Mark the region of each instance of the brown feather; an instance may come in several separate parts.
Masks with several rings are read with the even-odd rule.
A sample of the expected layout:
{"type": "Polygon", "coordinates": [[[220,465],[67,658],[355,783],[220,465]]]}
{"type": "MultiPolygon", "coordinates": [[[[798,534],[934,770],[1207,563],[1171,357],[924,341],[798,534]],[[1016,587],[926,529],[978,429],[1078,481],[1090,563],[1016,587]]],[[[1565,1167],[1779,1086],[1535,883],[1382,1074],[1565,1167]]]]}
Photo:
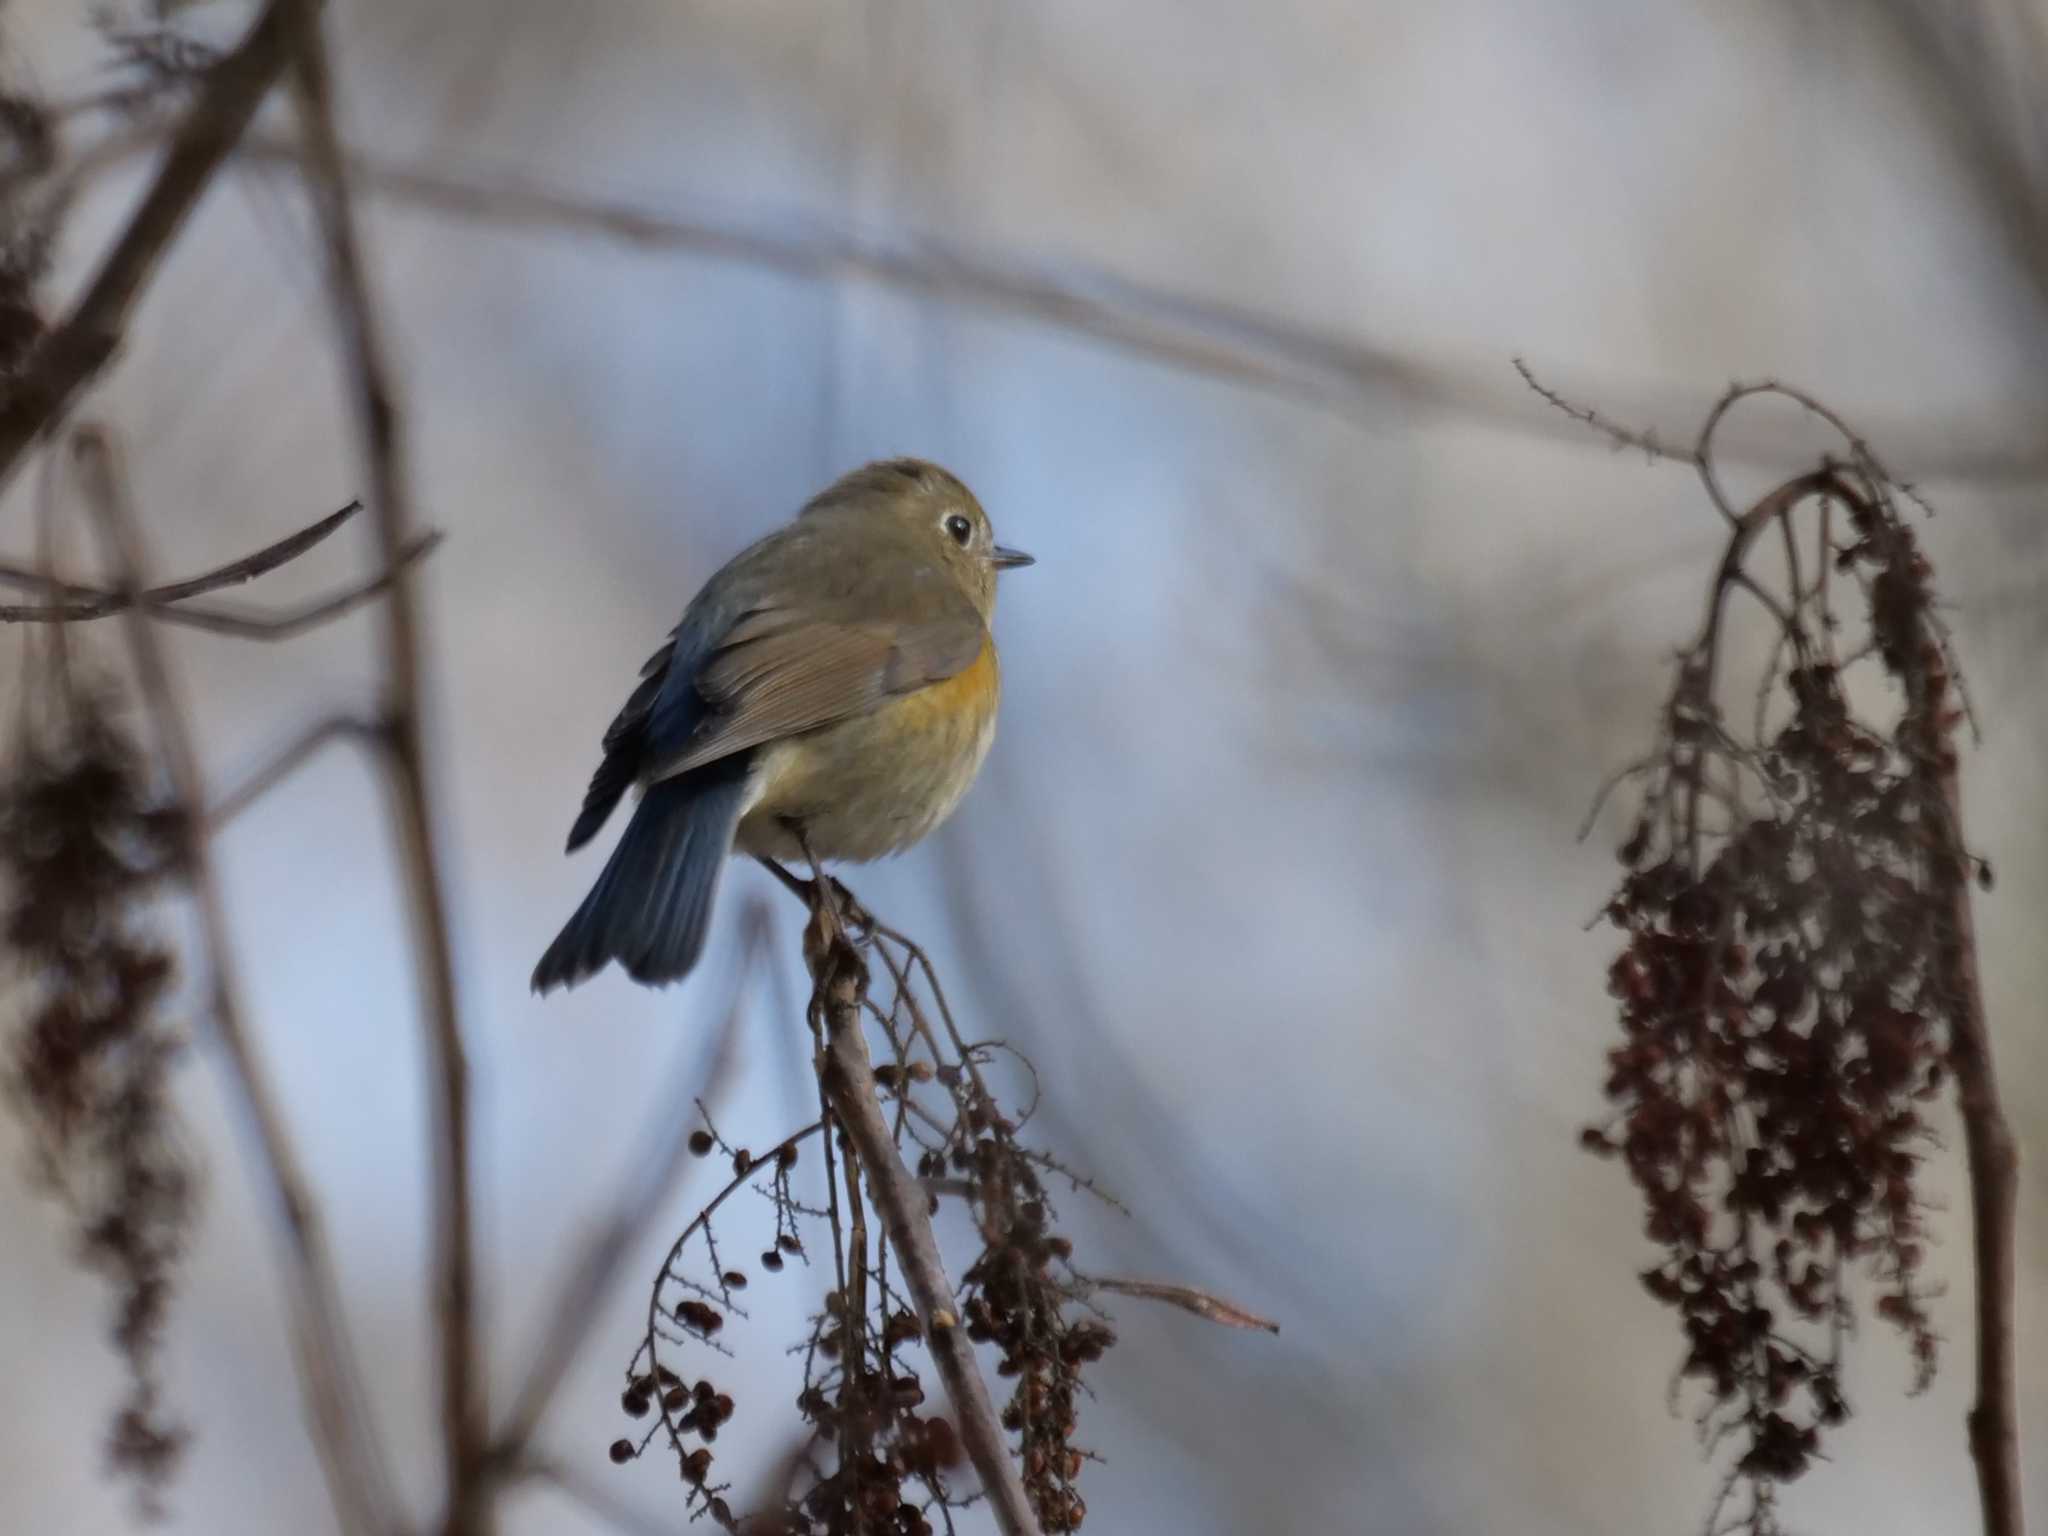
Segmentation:
{"type": "Polygon", "coordinates": [[[915,620],[848,622],[811,617],[795,607],[767,607],[748,614],[734,625],[719,648],[698,671],[696,686],[715,712],[681,754],[649,777],[666,777],[751,747],[873,711],[889,700],[960,674],[979,656],[988,631],[965,597],[945,611],[915,620]]]}

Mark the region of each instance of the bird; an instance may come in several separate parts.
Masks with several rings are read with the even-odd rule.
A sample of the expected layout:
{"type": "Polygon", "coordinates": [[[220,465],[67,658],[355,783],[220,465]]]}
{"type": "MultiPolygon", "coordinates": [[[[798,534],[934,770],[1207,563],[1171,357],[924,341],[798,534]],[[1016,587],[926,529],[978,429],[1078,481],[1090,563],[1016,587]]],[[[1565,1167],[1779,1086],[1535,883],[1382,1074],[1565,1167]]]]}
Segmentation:
{"type": "Polygon", "coordinates": [[[535,993],[577,985],[615,962],[637,983],[663,987],[687,977],[702,953],[722,869],[734,853],[769,861],[867,862],[908,849],[948,818],[972,784],[992,744],[1000,692],[1000,664],[990,627],[999,573],[1035,563],[1032,556],[996,543],[988,514],[960,478],[929,460],[896,457],[855,468],[808,501],[792,521],[746,548],[704,583],[604,734],[600,760],[566,842],[570,853],[589,843],[631,788],[639,794],[625,831],[587,895],[539,960],[531,981],[535,993]]]}

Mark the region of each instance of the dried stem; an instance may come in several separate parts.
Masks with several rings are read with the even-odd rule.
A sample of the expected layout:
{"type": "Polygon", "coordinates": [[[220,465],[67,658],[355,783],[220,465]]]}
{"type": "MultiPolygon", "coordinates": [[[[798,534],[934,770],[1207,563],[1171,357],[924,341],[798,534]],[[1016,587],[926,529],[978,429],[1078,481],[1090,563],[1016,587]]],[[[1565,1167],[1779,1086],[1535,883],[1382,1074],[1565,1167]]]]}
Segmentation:
{"type": "Polygon", "coordinates": [[[2023,1536],[2024,1522],[2019,1455],[2014,1333],[2018,1152],[1997,1088],[1977,961],[1970,872],[1958,839],[1963,825],[1958,765],[1953,749],[1943,742],[1940,781],[1948,824],[1936,868],[1947,889],[1952,916],[1946,956],[1958,1005],[1952,1024],[1951,1061],[1963,1123],[1972,1212],[1977,1395],[1967,1417],[1968,1439],[1979,1486],[1985,1536],[2023,1536]]]}
{"type": "Polygon", "coordinates": [[[377,1536],[389,1530],[393,1499],[390,1475],[371,1432],[347,1337],[340,1294],[320,1215],[292,1142],[288,1118],[271,1088],[254,1039],[245,1026],[225,911],[199,811],[205,799],[184,705],[151,626],[140,541],[110,439],[98,429],[83,429],[71,438],[90,505],[99,519],[123,602],[123,625],[179,808],[180,856],[198,911],[208,961],[210,1026],[223,1049],[227,1079],[251,1135],[256,1167],[277,1210],[284,1239],[300,1385],[334,1505],[345,1531],[377,1536]]]}
{"type": "MultiPolygon", "coordinates": [[[[962,1443],[979,1476],[999,1529],[1007,1536],[1035,1536],[1039,1529],[953,1299],[954,1293],[930,1225],[927,1194],[901,1158],[882,1109],[862,1027],[867,968],[833,916],[830,940],[805,948],[826,1024],[828,1060],[821,1079],[835,1119],[851,1142],[918,1312],[926,1345],[952,1400],[962,1443]]],[[[829,897],[816,908],[821,913],[832,909],[829,897]]]]}
{"type": "Polygon", "coordinates": [[[347,175],[333,114],[331,74],[315,0],[292,0],[297,27],[294,73],[305,136],[307,174],[330,262],[329,286],[354,397],[382,566],[397,573],[382,608],[391,776],[424,997],[426,1046],[434,1095],[434,1286],[440,1350],[446,1536],[480,1536],[493,1524],[485,1477],[490,1438],[481,1352],[473,1232],[469,1080],[458,1012],[449,924],[426,779],[422,731],[419,609],[403,556],[414,535],[403,421],[359,244],[347,175]]]}
{"type": "MultiPolygon", "coordinates": [[[[135,599],[156,608],[255,578],[293,560],[317,546],[362,509],[360,501],[354,501],[290,536],[241,558],[191,578],[155,587],[135,599]]],[[[27,616],[41,622],[94,619],[122,611],[131,601],[121,595],[54,579],[43,571],[0,563],[0,583],[51,593],[69,600],[27,616]]]]}
{"type": "Polygon", "coordinates": [[[1132,1279],[1088,1275],[1078,1279],[1084,1293],[1107,1292],[1163,1302],[1221,1326],[1278,1333],[1281,1326],[1227,1299],[1194,1287],[1132,1279]]]}

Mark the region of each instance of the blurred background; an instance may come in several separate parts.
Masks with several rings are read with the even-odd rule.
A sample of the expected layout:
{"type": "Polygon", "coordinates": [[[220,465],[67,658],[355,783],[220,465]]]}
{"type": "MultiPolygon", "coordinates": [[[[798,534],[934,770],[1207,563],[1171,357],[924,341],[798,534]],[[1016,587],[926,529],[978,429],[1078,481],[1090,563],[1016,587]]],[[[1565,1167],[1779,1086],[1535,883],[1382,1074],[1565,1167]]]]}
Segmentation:
{"type": "MultiPolygon", "coordinates": [[[[526,978],[602,858],[559,854],[606,721],[698,582],[833,476],[867,458],[913,452],[955,469],[1039,566],[1003,585],[1004,723],[981,782],[941,836],[852,883],[930,947],[973,1034],[1013,1040],[1043,1076],[1040,1139],[1121,1195],[1132,1217],[1064,1205],[1089,1266],[1211,1286],[1282,1322],[1277,1340],[1125,1302],[1080,1435],[1106,1458],[1081,1481],[1101,1531],[1559,1533],[1695,1530],[1717,1478],[1665,1397],[1680,1338],[1635,1277],[1651,1255],[1623,1174],[1577,1150],[1614,1028],[1599,928],[1620,812],[1573,840],[1597,783],[1643,749],[1721,540],[1693,477],[1582,433],[1526,393],[1510,363],[1680,442],[1731,378],[1778,375],[1828,400],[1942,510],[1925,528],[1987,735],[1965,770],[1971,835],[2001,876],[1978,910],[1990,1014],[2022,1158],[2020,1411],[2036,1438],[2048,1421],[2048,1223],[2044,817],[2048,420],[2048,20],[2021,0],[1311,4],[728,0],[336,0],[331,10],[344,133],[379,165],[653,215],[674,227],[626,240],[556,208],[461,212],[420,184],[370,183],[364,213],[412,421],[421,518],[449,534],[427,567],[432,748],[477,1104],[489,1328],[499,1403],[540,1331],[554,1273],[629,1170],[637,1129],[727,1005],[743,904],[759,895],[793,971],[798,914],[754,869],[733,866],[706,968],[667,994],[606,976],[541,1002],[526,978]]],[[[251,1010],[326,1202],[354,1332],[412,1505],[429,1510],[439,1481],[426,1299],[425,1121],[413,978],[377,782],[347,750],[328,753],[234,824],[219,846],[251,1010]]],[[[204,200],[88,410],[123,433],[156,566],[194,571],[277,537],[362,492],[306,208],[288,165],[245,158],[204,200]]],[[[170,1331],[169,1394],[198,1430],[168,1528],[224,1536],[331,1528],[296,1399],[275,1267],[217,1081],[201,1060],[178,1083],[209,1187],[170,1331]]],[[[128,1500],[102,1478],[102,1418],[119,1391],[100,1290],[71,1267],[64,1217],[30,1188],[18,1129],[0,1124],[0,1530],[50,1534],[120,1529],[128,1500]]],[[[1904,1349],[1873,1325],[1852,1356],[1853,1419],[1786,1503],[1799,1529],[1972,1530],[1967,1284],[1936,1311],[1949,1346],[1933,1390],[1908,1400],[1904,1349]]],[[[319,714],[369,699],[378,653],[361,615],[283,647],[174,633],[213,783],[227,784],[319,714]]],[[[635,1252],[542,1438],[661,1529],[681,1521],[672,1464],[604,1462],[659,1247],[635,1252]]],[[[759,992],[720,1129],[760,1147],[805,1121],[802,1024],[759,992]]],[[[97,89],[105,45],[73,2],[0,5],[0,71],[62,101],[97,89]]],[[[102,170],[68,228],[53,298],[71,294],[150,170],[146,155],[102,170]]],[[[1825,436],[1763,409],[1734,431],[1738,491],[1810,462],[1825,436]]],[[[330,588],[372,557],[355,528],[251,594],[275,603],[330,588]]],[[[1965,1280],[1969,1237],[1956,1158],[1941,1158],[1935,1272],[1965,1280]]],[[[607,1527],[543,1487],[508,1505],[507,1531],[566,1536],[607,1527]]],[[[0,505],[0,548],[32,553],[31,480],[0,505]]],[[[783,1423],[780,1355],[765,1348],[754,1412],[783,1423]]],[[[662,1243],[718,1180],[707,1166],[673,1200],[662,1243]]],[[[247,10],[206,5],[191,25],[232,38],[247,10]]],[[[2048,1459],[2033,1457],[2029,1500],[2048,1512],[2048,1459]]]]}

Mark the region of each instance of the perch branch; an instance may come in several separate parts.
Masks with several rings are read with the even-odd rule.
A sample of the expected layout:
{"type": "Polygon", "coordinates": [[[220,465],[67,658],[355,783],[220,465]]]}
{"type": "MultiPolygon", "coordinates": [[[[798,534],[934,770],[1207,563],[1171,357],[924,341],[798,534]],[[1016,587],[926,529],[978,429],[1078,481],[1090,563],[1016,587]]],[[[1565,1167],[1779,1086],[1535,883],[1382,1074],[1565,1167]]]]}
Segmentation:
{"type": "Polygon", "coordinates": [[[157,642],[143,580],[144,558],[111,441],[90,427],[71,438],[88,500],[98,519],[124,601],[124,628],[182,817],[179,854],[199,915],[210,975],[209,1013],[213,1033],[223,1049],[229,1085],[259,1155],[253,1160],[276,1208],[283,1234],[300,1385],[334,1506],[345,1531],[378,1536],[390,1529],[391,1481],[362,1409],[363,1399],[345,1332],[343,1308],[320,1214],[292,1143],[287,1116],[272,1090],[243,1014],[224,906],[199,813],[204,793],[180,692],[157,642]]]}
{"type": "MultiPolygon", "coordinates": [[[[882,1110],[861,1023],[868,971],[833,915],[828,940],[805,946],[827,1030],[827,1062],[821,1077],[835,1119],[849,1138],[916,1305],[926,1344],[952,1402],[963,1446],[978,1474],[999,1530],[1006,1536],[1037,1536],[1038,1528],[959,1314],[954,1310],[953,1291],[929,1221],[927,1192],[902,1161],[882,1110]]],[[[821,915],[830,911],[829,898],[814,909],[821,915]]]]}
{"type": "Polygon", "coordinates": [[[479,1326],[473,1231],[469,1079],[457,1003],[451,937],[427,784],[422,731],[420,615],[404,553],[414,536],[404,425],[360,248],[344,160],[334,119],[330,66],[314,0],[291,0],[297,25],[294,76],[305,142],[305,171],[330,260],[329,289],[353,390],[382,567],[397,573],[382,607],[390,771],[424,999],[425,1043],[433,1086],[435,1312],[439,1337],[446,1536],[480,1536],[492,1525],[487,1479],[489,1428],[479,1326]]]}
{"type": "Polygon", "coordinates": [[[215,173],[242,136],[292,50],[288,12],[302,0],[271,0],[237,45],[208,70],[195,99],[179,122],[154,182],[68,317],[40,341],[0,409],[0,488],[4,488],[27,447],[61,420],[84,388],[110,362],[139,297],[215,173]]]}

